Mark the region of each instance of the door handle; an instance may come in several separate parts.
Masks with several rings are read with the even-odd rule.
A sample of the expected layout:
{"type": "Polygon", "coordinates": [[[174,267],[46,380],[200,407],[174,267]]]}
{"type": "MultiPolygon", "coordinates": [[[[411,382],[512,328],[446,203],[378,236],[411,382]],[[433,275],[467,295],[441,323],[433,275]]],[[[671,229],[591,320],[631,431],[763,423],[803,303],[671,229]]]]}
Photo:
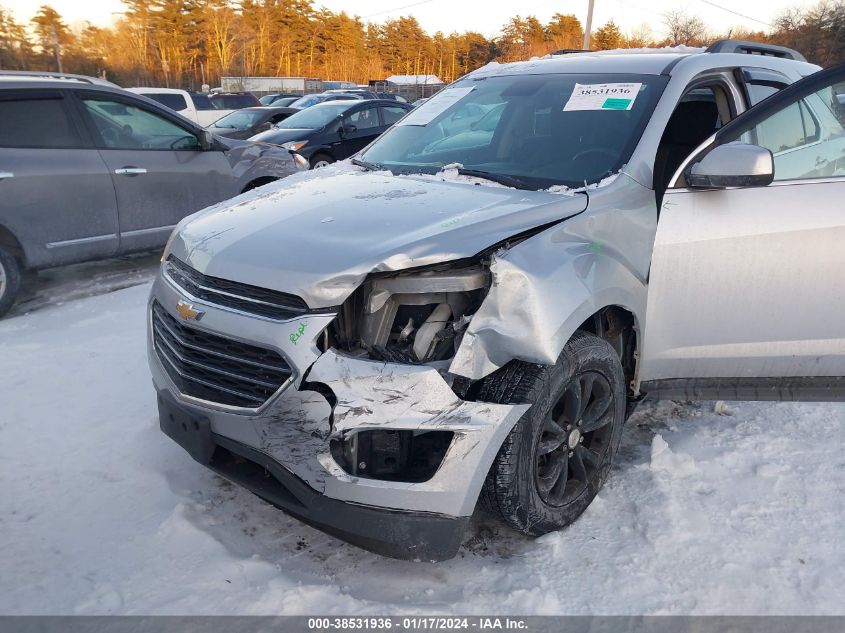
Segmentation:
{"type": "Polygon", "coordinates": [[[0,172],[0,180],[2,180],[9,179],[14,177],[14,174],[10,172],[0,172]]]}
{"type": "Polygon", "coordinates": [[[115,169],[114,173],[118,175],[131,176],[146,174],[147,172],[146,168],[131,167],[122,167],[124,168],[115,169]]]}

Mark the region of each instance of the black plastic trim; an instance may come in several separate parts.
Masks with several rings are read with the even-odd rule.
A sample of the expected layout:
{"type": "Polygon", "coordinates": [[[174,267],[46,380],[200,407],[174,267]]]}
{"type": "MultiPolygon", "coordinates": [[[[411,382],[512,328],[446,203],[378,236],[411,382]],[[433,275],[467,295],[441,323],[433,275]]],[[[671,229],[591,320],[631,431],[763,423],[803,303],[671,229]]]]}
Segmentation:
{"type": "Polygon", "coordinates": [[[665,400],[669,399],[700,400],[720,399],[725,400],[845,402],[845,377],[790,377],[744,378],[690,378],[666,379],[642,382],[640,389],[648,399],[665,400]]]}

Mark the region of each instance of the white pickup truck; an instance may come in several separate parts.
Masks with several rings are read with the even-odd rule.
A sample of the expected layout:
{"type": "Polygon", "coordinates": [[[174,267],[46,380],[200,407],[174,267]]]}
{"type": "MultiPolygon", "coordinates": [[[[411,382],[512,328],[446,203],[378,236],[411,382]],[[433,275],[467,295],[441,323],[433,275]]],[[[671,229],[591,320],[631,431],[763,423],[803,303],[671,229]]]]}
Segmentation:
{"type": "Polygon", "coordinates": [[[143,87],[128,88],[128,90],[135,93],[140,94],[152,99],[173,110],[204,127],[210,126],[213,122],[234,111],[230,109],[216,109],[207,94],[186,91],[179,89],[143,87]]]}

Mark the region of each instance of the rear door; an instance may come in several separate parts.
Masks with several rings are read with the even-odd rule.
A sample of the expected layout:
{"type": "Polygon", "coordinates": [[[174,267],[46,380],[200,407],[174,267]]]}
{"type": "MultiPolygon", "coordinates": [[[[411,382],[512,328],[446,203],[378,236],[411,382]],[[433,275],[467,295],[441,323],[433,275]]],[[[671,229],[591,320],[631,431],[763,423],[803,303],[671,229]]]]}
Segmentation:
{"type": "Polygon", "coordinates": [[[24,248],[29,266],[38,267],[106,256],[116,252],[118,245],[117,212],[115,192],[108,169],[77,116],[68,93],[63,90],[0,90],[0,223],[16,236],[24,248]]]}
{"type": "Polygon", "coordinates": [[[104,161],[109,169],[116,190],[121,252],[149,249],[163,245],[174,226],[183,218],[196,211],[237,194],[237,181],[222,149],[204,150],[200,145],[196,130],[186,127],[178,118],[127,96],[102,92],[85,92],[80,95],[80,108],[104,161]]]}
{"type": "Polygon", "coordinates": [[[686,187],[682,176],[666,193],[660,214],[651,267],[641,380],[648,381],[696,379],[698,394],[745,397],[734,389],[739,385],[751,387],[743,393],[761,399],[787,386],[792,397],[800,398],[805,387],[828,385],[811,392],[816,399],[845,397],[845,391],[831,392],[827,378],[845,375],[845,214],[845,112],[838,96],[845,93],[845,65],[806,77],[742,115],[717,133],[713,144],[692,162],[724,143],[748,143],[770,149],[774,160],[774,181],[770,185],[703,190],[686,187]]]}

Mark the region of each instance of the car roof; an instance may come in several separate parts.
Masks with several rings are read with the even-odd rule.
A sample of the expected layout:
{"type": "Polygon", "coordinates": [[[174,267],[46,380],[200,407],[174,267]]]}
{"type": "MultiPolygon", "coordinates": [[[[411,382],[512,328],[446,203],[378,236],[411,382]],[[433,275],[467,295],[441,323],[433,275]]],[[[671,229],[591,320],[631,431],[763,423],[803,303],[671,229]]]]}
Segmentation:
{"type": "Polygon", "coordinates": [[[375,105],[406,106],[411,104],[402,103],[391,99],[372,99],[360,100],[350,99],[348,100],[342,100],[324,101],[309,107],[308,109],[332,106],[339,104],[346,104],[350,107],[358,105],[375,105]]]}
{"type": "Polygon", "coordinates": [[[152,93],[175,94],[183,94],[187,91],[181,89],[167,88],[162,88],[142,86],[143,87],[134,87],[127,89],[134,92],[142,93],[141,92],[145,93],[149,92],[152,93]]]}
{"type": "Polygon", "coordinates": [[[680,46],[651,49],[621,49],[606,51],[589,51],[547,56],[526,61],[505,63],[491,62],[466,76],[475,78],[487,76],[521,74],[623,74],[668,75],[688,64],[702,68],[732,66],[759,66],[775,69],[800,66],[810,73],[819,67],[805,62],[773,56],[735,52],[708,52],[704,48],[680,46]]]}

